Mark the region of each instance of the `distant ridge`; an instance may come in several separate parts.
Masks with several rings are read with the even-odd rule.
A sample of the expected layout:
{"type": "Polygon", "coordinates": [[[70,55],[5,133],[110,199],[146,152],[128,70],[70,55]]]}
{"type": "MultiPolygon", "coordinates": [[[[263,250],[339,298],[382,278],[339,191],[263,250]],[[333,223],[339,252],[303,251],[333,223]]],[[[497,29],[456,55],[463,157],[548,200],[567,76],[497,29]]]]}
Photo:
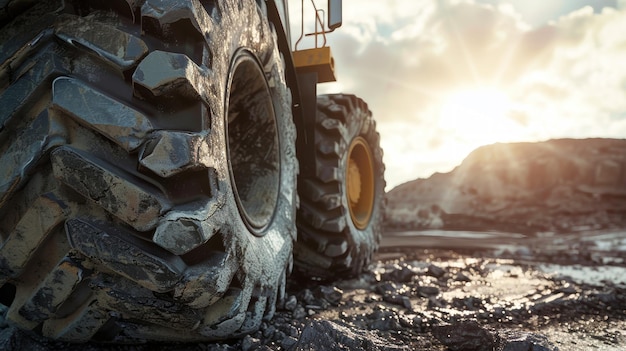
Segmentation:
{"type": "Polygon", "coordinates": [[[386,226],[390,229],[414,229],[437,228],[460,229],[487,229],[532,232],[564,232],[581,230],[615,228],[626,228],[626,139],[593,138],[589,139],[560,139],[531,143],[499,143],[481,147],[473,151],[462,163],[449,173],[437,173],[427,179],[418,179],[401,185],[391,190],[387,195],[386,226]]]}

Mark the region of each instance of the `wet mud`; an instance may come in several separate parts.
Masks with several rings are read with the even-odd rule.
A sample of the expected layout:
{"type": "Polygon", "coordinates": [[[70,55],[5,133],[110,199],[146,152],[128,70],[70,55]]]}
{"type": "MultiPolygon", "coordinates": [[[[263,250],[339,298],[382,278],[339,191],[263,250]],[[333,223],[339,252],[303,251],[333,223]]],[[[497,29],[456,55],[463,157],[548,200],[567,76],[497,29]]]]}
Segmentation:
{"type": "Polygon", "coordinates": [[[517,236],[504,233],[445,232],[395,236],[387,236],[370,269],[355,279],[331,282],[312,282],[292,277],[285,299],[273,319],[264,323],[260,331],[242,339],[206,344],[168,344],[110,345],[93,343],[74,345],[45,340],[16,330],[0,321],[0,349],[67,350],[397,350],[496,350],[500,351],[575,350],[624,350],[626,346],[626,231],[577,233],[556,237],[526,237],[524,245],[514,244],[517,236]],[[454,236],[474,243],[465,247],[441,248],[454,236]]]}

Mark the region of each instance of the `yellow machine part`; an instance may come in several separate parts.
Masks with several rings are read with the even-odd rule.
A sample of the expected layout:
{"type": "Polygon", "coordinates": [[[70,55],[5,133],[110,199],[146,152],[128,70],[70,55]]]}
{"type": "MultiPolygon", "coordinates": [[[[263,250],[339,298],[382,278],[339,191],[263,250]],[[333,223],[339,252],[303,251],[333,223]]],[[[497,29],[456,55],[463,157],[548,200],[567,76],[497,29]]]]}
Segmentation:
{"type": "Polygon", "coordinates": [[[333,82],[337,80],[335,74],[334,60],[329,46],[296,51],[292,52],[294,61],[298,73],[305,73],[318,72],[318,83],[333,82]]]}
{"type": "Polygon", "coordinates": [[[374,193],[375,189],[374,176],[374,163],[370,148],[366,140],[361,137],[357,137],[351,144],[348,156],[348,162],[346,172],[346,185],[351,218],[356,228],[363,230],[367,227],[371,218],[374,207],[374,193]]]}

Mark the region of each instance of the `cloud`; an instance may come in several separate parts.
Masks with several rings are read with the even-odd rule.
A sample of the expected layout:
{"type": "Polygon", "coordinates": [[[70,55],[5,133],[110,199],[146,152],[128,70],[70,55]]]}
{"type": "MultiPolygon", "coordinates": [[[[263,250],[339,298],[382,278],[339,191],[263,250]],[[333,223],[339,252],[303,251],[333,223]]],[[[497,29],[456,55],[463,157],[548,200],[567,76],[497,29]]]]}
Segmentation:
{"type": "MultiPolygon", "coordinates": [[[[518,71],[509,66],[523,62],[516,55],[517,46],[512,46],[510,42],[519,42],[522,31],[526,25],[509,8],[455,1],[448,2],[431,0],[417,2],[423,5],[404,9],[392,31],[387,26],[391,14],[381,10],[372,18],[383,17],[388,19],[373,26],[371,19],[354,23],[347,21],[341,31],[333,34],[331,45],[335,51],[341,90],[358,92],[375,108],[382,106],[381,122],[397,120],[426,127],[434,123],[432,116],[427,113],[428,108],[437,103],[453,90],[478,84],[499,85],[501,81],[511,80],[518,71]],[[381,36],[381,32],[388,31],[386,36],[381,36]]],[[[350,13],[349,1],[344,3],[346,13],[350,13]]]]}
{"type": "Polygon", "coordinates": [[[621,33],[626,33],[626,11],[607,8],[596,14],[591,7],[585,7],[560,18],[540,30],[552,32],[551,43],[544,48],[543,59],[540,64],[526,69],[523,76],[513,86],[516,98],[523,104],[528,106],[534,111],[530,116],[534,121],[549,119],[553,121],[551,129],[546,131],[549,135],[580,137],[595,136],[589,134],[597,132],[597,136],[626,137],[623,128],[613,128],[614,123],[626,118],[626,65],[626,40],[621,33]]]}
{"type": "Polygon", "coordinates": [[[621,0],[616,8],[582,7],[562,13],[547,23],[531,26],[517,8],[527,15],[534,9],[518,7],[525,2],[484,0],[492,4],[470,0],[441,0],[366,2],[354,0],[344,0],[344,26],[328,37],[335,56],[339,82],[319,87],[321,92],[343,91],[357,94],[367,101],[377,120],[386,157],[388,182],[391,186],[419,177],[427,177],[432,171],[448,171],[476,146],[468,144],[463,130],[453,131],[442,129],[439,123],[442,107],[456,91],[486,88],[499,89],[512,100],[507,117],[519,131],[511,134],[529,141],[560,137],[626,137],[626,36],[626,1],[621,0]]]}

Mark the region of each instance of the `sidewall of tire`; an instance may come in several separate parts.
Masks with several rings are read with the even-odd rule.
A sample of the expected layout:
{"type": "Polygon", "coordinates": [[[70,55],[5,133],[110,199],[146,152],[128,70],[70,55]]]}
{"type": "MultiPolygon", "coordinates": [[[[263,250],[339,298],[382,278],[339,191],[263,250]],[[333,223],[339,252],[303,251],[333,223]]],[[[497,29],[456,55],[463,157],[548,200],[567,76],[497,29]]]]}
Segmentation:
{"type": "Polygon", "coordinates": [[[291,95],[286,85],[282,58],[277,48],[275,34],[264,13],[253,1],[245,1],[240,13],[232,12],[223,15],[220,25],[224,30],[223,36],[218,37],[222,42],[212,48],[225,48],[223,53],[215,52],[213,70],[217,77],[222,77],[220,92],[222,101],[214,101],[220,104],[221,117],[213,116],[210,138],[220,141],[219,145],[213,145],[221,150],[218,158],[226,161],[228,156],[226,130],[230,82],[232,77],[231,69],[238,53],[245,50],[255,56],[264,72],[272,99],[275,114],[278,137],[280,165],[280,178],[276,206],[271,220],[260,235],[252,232],[247,226],[239,211],[233,183],[227,162],[219,162],[216,166],[220,181],[219,188],[225,190],[227,198],[223,214],[227,228],[224,242],[229,254],[235,256],[239,262],[238,279],[244,287],[243,305],[240,312],[248,314],[245,328],[256,329],[260,326],[261,320],[275,306],[262,306],[268,309],[261,315],[254,315],[254,306],[246,306],[255,303],[254,298],[262,297],[272,301],[282,288],[282,280],[291,263],[294,237],[296,232],[295,225],[295,216],[297,161],[295,157],[295,128],[291,115],[291,95]]]}

